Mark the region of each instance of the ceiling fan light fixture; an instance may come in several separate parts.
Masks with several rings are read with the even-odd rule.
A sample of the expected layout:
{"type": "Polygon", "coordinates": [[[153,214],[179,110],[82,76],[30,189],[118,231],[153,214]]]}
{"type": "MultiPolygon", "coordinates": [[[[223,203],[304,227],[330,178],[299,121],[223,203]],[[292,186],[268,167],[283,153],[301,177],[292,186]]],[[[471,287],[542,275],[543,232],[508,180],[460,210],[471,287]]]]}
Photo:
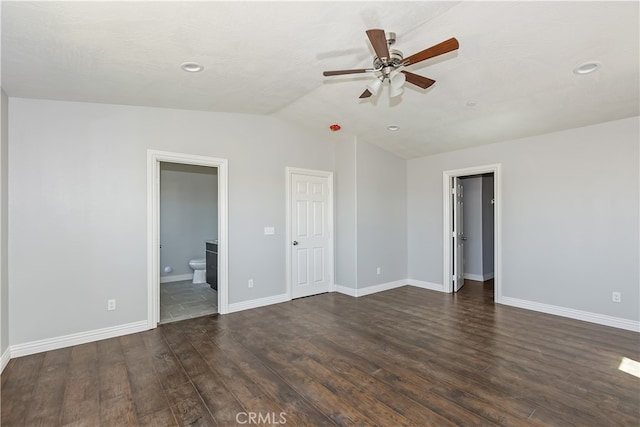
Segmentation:
{"type": "Polygon", "coordinates": [[[367,85],[367,89],[374,95],[377,93],[381,86],[383,81],[383,79],[377,78],[375,80],[367,85]]]}
{"type": "Polygon", "coordinates": [[[392,98],[402,95],[404,88],[401,86],[397,87],[392,84],[390,84],[389,89],[389,96],[392,98]]]}
{"type": "Polygon", "coordinates": [[[186,72],[190,72],[193,73],[202,71],[204,68],[201,64],[194,62],[186,62],[181,64],[181,69],[186,72]]]}
{"type": "Polygon", "coordinates": [[[579,75],[583,75],[592,73],[596,71],[601,67],[601,63],[597,61],[590,61],[582,64],[573,69],[574,74],[579,75]]]}
{"type": "Polygon", "coordinates": [[[405,74],[400,72],[396,70],[394,70],[389,74],[390,82],[390,86],[397,89],[402,87],[404,84],[406,80],[406,78],[405,74]]]}

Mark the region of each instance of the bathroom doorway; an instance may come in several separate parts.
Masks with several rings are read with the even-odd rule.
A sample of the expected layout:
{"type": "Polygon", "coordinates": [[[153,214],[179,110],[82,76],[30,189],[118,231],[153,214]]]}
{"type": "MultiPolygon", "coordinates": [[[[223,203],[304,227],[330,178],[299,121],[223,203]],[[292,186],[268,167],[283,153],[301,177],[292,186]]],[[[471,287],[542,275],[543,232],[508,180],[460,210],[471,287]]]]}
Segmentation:
{"type": "MultiPolygon", "coordinates": [[[[199,310],[177,312],[179,307],[173,308],[172,319],[161,319],[161,290],[164,284],[172,284],[178,291],[193,290],[185,294],[195,294],[192,284],[206,288],[204,283],[193,283],[193,275],[206,277],[206,270],[201,269],[202,260],[206,258],[207,249],[214,249],[210,244],[215,243],[217,237],[215,268],[217,288],[217,313],[224,314],[228,313],[228,258],[227,254],[228,242],[228,161],[225,159],[152,150],[147,150],[148,178],[147,182],[148,232],[147,246],[148,260],[147,264],[148,274],[148,328],[155,328],[160,322],[171,321],[203,314],[205,310],[200,308],[198,302],[192,300],[190,305],[195,306],[199,310]],[[202,251],[196,247],[187,254],[182,255],[182,260],[164,256],[175,250],[180,244],[174,241],[167,246],[161,238],[161,172],[169,170],[174,173],[192,173],[197,170],[201,172],[215,172],[217,183],[217,216],[214,220],[218,230],[210,229],[202,234],[202,251]],[[184,166],[204,167],[205,169],[189,169],[184,166]]],[[[195,210],[203,207],[202,199],[194,199],[195,210]]],[[[195,219],[180,218],[175,220],[191,224],[195,219]]],[[[180,189],[172,188],[174,192],[184,193],[184,185],[189,185],[183,183],[180,189]]],[[[165,286],[164,296],[171,295],[171,289],[165,286]]],[[[198,235],[198,231],[193,231],[193,235],[198,235]]],[[[166,300],[164,305],[172,301],[166,300]]]]}
{"type": "Polygon", "coordinates": [[[217,167],[212,167],[166,162],[160,162],[160,314],[159,323],[166,323],[218,313],[217,272],[208,272],[212,268],[217,268],[217,261],[211,258],[217,255],[217,251],[205,251],[209,247],[218,245],[218,202],[217,167]],[[214,267],[207,269],[208,264],[214,267]]]}

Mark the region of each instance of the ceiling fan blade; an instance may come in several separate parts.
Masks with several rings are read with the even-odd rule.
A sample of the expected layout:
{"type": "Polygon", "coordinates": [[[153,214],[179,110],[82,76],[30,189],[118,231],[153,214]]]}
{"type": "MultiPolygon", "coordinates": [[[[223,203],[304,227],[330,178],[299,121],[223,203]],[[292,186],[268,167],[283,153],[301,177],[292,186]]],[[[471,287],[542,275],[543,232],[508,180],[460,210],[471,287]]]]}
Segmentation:
{"type": "Polygon", "coordinates": [[[406,81],[422,88],[425,89],[429,87],[435,83],[435,80],[430,79],[407,71],[401,71],[406,77],[406,81]]]}
{"type": "Polygon", "coordinates": [[[403,60],[402,65],[408,66],[406,65],[414,64],[439,55],[455,50],[459,48],[459,44],[456,38],[452,38],[445,41],[424,50],[408,57],[403,60]]]}
{"type": "Polygon", "coordinates": [[[387,43],[386,36],[384,30],[380,29],[372,29],[366,31],[366,33],[376,54],[379,59],[385,58],[388,60],[390,56],[387,43]]]}
{"type": "Polygon", "coordinates": [[[372,94],[367,88],[359,97],[360,99],[367,98],[371,96],[372,96],[372,94]]]}
{"type": "Polygon", "coordinates": [[[349,74],[363,73],[371,71],[374,71],[371,69],[353,69],[349,70],[342,70],[328,71],[324,71],[323,74],[325,76],[331,76],[349,74]]]}

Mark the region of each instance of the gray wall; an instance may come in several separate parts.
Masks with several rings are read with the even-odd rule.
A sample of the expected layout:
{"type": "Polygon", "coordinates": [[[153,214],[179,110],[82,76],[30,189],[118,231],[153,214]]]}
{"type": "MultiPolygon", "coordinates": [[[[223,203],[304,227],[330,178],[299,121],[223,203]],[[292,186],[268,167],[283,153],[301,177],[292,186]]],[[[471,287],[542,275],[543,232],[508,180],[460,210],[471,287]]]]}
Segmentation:
{"type": "Polygon", "coordinates": [[[483,237],[482,242],[483,273],[485,281],[494,274],[494,206],[492,203],[494,196],[494,179],[492,175],[482,177],[482,233],[483,237]]]}
{"type": "Polygon", "coordinates": [[[464,234],[467,238],[464,249],[464,273],[477,276],[482,276],[483,272],[483,250],[482,217],[482,177],[478,176],[462,178],[461,183],[463,187],[463,198],[464,202],[463,209],[463,226],[464,234]]]}
{"type": "Polygon", "coordinates": [[[317,135],[270,117],[167,109],[10,98],[9,135],[10,168],[9,173],[9,291],[11,296],[10,331],[11,345],[145,320],[147,316],[147,205],[147,148],[229,159],[229,302],[234,303],[286,293],[285,260],[285,232],[286,166],[333,171],[334,144],[324,138],[328,132],[317,135]],[[118,310],[107,312],[106,300],[116,297],[118,310]],[[276,235],[264,236],[264,226],[275,226],[276,235]],[[254,288],[247,288],[248,278],[254,278],[254,288]],[[38,269],[34,271],[34,256],[38,256],[38,269]]]}
{"type": "Polygon", "coordinates": [[[8,99],[3,89],[1,92],[0,113],[0,219],[0,355],[4,353],[8,348],[9,344],[9,332],[8,273],[8,99]]]}
{"type": "MultiPolygon", "coordinates": [[[[338,275],[359,288],[407,278],[442,284],[442,171],[492,163],[503,164],[503,295],[638,321],[639,307],[639,118],[634,118],[498,144],[405,161],[364,142],[336,147],[322,134],[315,135],[270,117],[10,98],[8,180],[2,174],[3,206],[9,205],[8,266],[8,292],[11,296],[8,337],[11,345],[129,323],[146,319],[146,173],[146,152],[148,148],[229,159],[229,291],[231,303],[282,294],[285,290],[285,166],[334,171],[334,154],[339,157],[337,168],[337,229],[354,237],[336,238],[340,260],[356,259],[351,266],[337,262],[338,275]],[[117,298],[118,311],[106,312],[106,299],[117,298]],[[622,291],[623,302],[611,303],[611,291],[622,291]],[[34,245],[39,245],[38,270],[33,271],[34,245]],[[275,236],[263,236],[264,226],[275,226],[275,236]],[[249,277],[256,281],[253,289],[246,288],[249,277]]],[[[3,296],[2,314],[8,301],[3,296]]]]}
{"type": "Polygon", "coordinates": [[[443,284],[443,266],[442,171],[495,163],[502,163],[502,287],[504,296],[638,321],[640,311],[639,278],[639,148],[640,142],[639,117],[622,120],[476,148],[451,152],[408,161],[408,188],[409,278],[443,284]],[[622,302],[617,304],[610,301],[613,290],[622,292],[622,302]]]}
{"type": "Polygon", "coordinates": [[[373,145],[358,141],[356,159],[357,205],[357,278],[358,288],[407,279],[407,256],[406,165],[406,161],[373,145]],[[377,274],[377,267],[381,267],[381,275],[377,274]]]}
{"type": "Polygon", "coordinates": [[[218,219],[218,193],[217,168],[167,163],[163,162],[160,166],[160,242],[162,247],[160,253],[161,276],[174,276],[194,273],[188,264],[190,259],[200,259],[205,258],[205,241],[218,239],[217,223],[218,219]],[[164,266],[171,266],[173,271],[169,273],[164,272],[164,266]]]}
{"type": "Polygon", "coordinates": [[[407,279],[406,200],[406,161],[373,145],[360,141],[339,143],[336,148],[337,205],[336,284],[350,288],[359,289],[395,281],[407,279]],[[381,274],[377,275],[377,268],[381,268],[381,274]]]}
{"type": "Polygon", "coordinates": [[[335,169],[336,205],[335,209],[336,229],[336,246],[335,259],[336,273],[335,284],[351,288],[357,288],[356,231],[356,144],[354,140],[336,143],[335,158],[335,169]]]}

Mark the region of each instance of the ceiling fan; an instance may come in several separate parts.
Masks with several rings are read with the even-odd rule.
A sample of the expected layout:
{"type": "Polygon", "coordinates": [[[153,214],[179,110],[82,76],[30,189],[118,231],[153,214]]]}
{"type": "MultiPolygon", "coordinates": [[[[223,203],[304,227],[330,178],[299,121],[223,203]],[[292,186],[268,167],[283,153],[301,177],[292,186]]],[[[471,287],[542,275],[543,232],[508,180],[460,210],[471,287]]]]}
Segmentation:
{"type": "Polygon", "coordinates": [[[389,33],[387,38],[383,29],[371,29],[366,31],[367,35],[376,55],[373,60],[373,68],[329,71],[324,71],[322,75],[327,76],[373,72],[376,76],[376,80],[369,84],[359,98],[367,98],[377,93],[383,82],[389,80],[391,97],[399,96],[403,91],[403,85],[406,81],[419,87],[425,89],[434,84],[434,80],[403,70],[402,68],[449,52],[460,48],[457,39],[451,38],[408,57],[404,59],[402,52],[389,48],[395,43],[396,37],[395,33],[389,33]]]}

